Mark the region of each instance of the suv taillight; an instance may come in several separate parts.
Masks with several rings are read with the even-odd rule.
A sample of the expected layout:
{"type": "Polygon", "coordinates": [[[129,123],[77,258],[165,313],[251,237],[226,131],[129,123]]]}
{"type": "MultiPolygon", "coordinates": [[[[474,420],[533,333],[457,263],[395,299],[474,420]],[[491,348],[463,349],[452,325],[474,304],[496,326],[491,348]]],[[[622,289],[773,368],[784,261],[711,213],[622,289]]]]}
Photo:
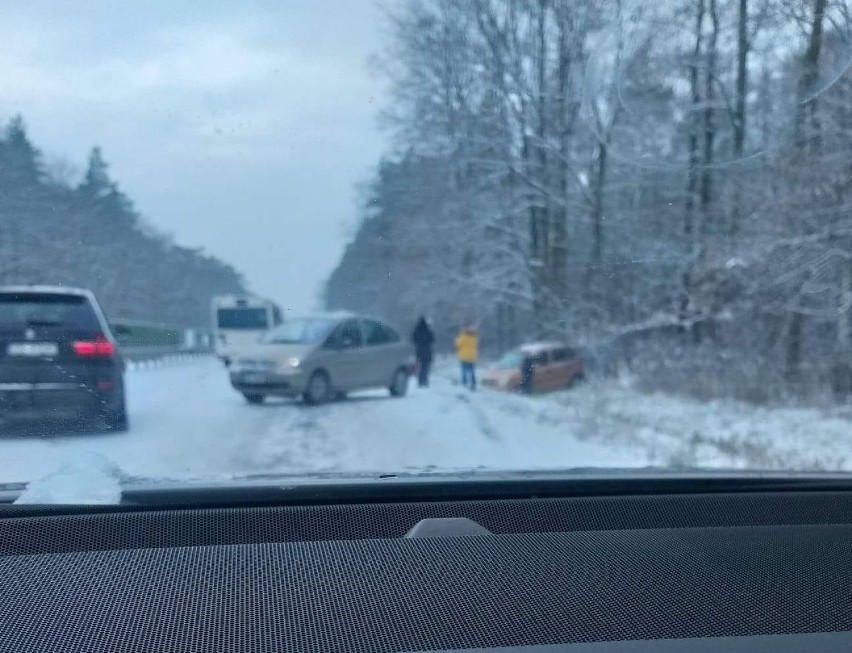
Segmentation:
{"type": "Polygon", "coordinates": [[[78,356],[86,358],[112,358],[115,354],[115,348],[114,344],[110,342],[102,335],[98,335],[94,341],[77,341],[72,344],[74,351],[78,356]]]}

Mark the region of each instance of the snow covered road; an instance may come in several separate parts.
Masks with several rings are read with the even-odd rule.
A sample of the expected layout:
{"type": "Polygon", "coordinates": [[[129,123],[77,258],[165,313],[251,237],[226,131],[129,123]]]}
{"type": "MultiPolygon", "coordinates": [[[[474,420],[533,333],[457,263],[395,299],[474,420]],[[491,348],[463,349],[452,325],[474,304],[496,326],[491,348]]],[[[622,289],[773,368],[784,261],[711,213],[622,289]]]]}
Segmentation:
{"type": "Polygon", "coordinates": [[[156,478],[220,478],[243,474],[333,472],[396,472],[453,469],[533,469],[578,467],[695,466],[824,469],[852,469],[852,410],[837,408],[830,412],[813,409],[761,409],[730,402],[703,403],[656,395],[642,395],[617,383],[587,384],[570,391],[532,398],[482,391],[472,395],[452,383],[447,372],[437,374],[432,387],[424,391],[413,386],[407,398],[393,399],[384,391],[360,393],[342,401],[311,409],[290,400],[270,400],[262,406],[249,405],[229,387],[225,370],[213,359],[200,359],[129,371],[127,380],[131,430],[123,434],[80,433],[46,437],[30,434],[6,434],[0,437],[0,481],[29,481],[66,474],[94,465],[114,475],[156,478]]]}
{"type": "Polygon", "coordinates": [[[228,384],[226,372],[218,361],[208,359],[128,371],[127,388],[131,427],[125,434],[78,433],[47,437],[25,434],[0,437],[0,480],[25,481],[41,478],[62,468],[95,458],[116,466],[126,475],[159,478],[213,477],[271,472],[391,472],[436,469],[565,467],[593,465],[641,465],[626,448],[580,441],[555,425],[532,428],[524,414],[496,414],[492,407],[508,397],[485,393],[471,395],[439,376],[429,391],[412,387],[407,397],[393,400],[386,391],[360,392],[342,401],[311,409],[295,401],[271,399],[261,406],[249,405],[228,384]]]}

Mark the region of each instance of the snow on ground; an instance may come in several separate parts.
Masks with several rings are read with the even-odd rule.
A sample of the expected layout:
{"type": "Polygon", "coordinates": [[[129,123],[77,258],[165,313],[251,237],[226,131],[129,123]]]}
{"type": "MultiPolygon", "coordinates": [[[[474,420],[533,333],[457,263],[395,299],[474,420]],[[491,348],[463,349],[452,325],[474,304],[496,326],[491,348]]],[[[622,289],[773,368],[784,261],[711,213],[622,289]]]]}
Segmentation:
{"type": "MultiPolygon", "coordinates": [[[[658,466],[682,468],[696,466],[738,468],[852,469],[852,409],[780,409],[756,408],[733,402],[700,402],[660,395],[643,395],[618,382],[587,383],[568,391],[530,398],[485,390],[472,394],[454,384],[454,366],[439,371],[429,389],[412,388],[407,398],[393,399],[384,391],[361,392],[342,401],[311,409],[291,400],[270,400],[262,406],[249,405],[229,387],[226,372],[216,360],[205,359],[129,371],[127,380],[131,430],[123,434],[79,433],[40,437],[36,432],[0,436],[0,481],[32,481],[27,500],[42,501],[52,488],[65,495],[85,485],[87,474],[114,481],[130,477],[163,478],[218,478],[244,474],[334,472],[398,472],[432,470],[658,466]]],[[[110,486],[101,484],[90,493],[92,500],[110,500],[110,486]]]]}

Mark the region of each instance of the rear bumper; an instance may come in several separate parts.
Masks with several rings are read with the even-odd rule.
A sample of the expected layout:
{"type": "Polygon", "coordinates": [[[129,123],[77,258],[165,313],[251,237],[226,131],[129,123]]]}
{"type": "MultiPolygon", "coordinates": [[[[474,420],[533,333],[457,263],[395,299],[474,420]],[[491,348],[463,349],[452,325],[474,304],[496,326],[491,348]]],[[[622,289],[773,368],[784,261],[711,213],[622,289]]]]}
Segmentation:
{"type": "Polygon", "coordinates": [[[0,383],[0,420],[19,421],[62,421],[88,419],[123,407],[124,397],[121,385],[105,390],[100,390],[78,385],[53,383],[30,384],[18,383],[0,383]]]}

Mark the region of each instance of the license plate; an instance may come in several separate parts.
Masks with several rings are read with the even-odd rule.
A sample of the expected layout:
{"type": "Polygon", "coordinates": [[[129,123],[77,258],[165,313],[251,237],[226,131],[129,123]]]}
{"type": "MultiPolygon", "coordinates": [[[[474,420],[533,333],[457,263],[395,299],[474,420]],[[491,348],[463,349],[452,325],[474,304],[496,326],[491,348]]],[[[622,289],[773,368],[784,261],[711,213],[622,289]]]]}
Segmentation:
{"type": "Polygon", "coordinates": [[[24,343],[10,343],[7,347],[7,354],[11,356],[36,357],[55,357],[58,353],[58,345],[55,343],[38,343],[26,342],[24,343]]]}
{"type": "Polygon", "coordinates": [[[266,375],[261,373],[244,373],[242,379],[244,383],[249,384],[262,384],[266,383],[268,379],[266,375]]]}

